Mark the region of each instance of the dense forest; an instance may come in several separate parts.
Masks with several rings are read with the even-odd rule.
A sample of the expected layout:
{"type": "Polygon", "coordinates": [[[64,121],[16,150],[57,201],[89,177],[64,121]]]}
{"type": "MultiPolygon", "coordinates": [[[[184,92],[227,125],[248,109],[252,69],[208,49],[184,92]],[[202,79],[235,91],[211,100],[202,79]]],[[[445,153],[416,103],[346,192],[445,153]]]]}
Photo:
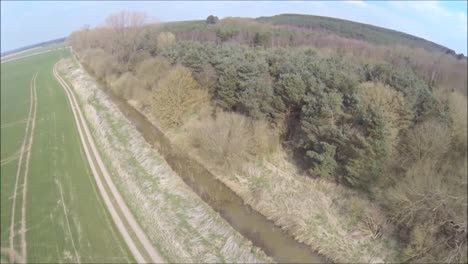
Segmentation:
{"type": "Polygon", "coordinates": [[[377,44],[399,44],[414,47],[418,47],[423,48],[429,51],[435,51],[458,56],[459,58],[463,58],[463,54],[457,54],[452,50],[440,45],[412,35],[392,30],[371,25],[354,22],[333,18],[307,15],[289,14],[280,15],[269,17],[260,17],[256,19],[259,21],[263,21],[277,25],[288,25],[307,29],[327,31],[343,37],[361,40],[377,44]]]}
{"type": "MultiPolygon", "coordinates": [[[[344,204],[340,214],[354,219],[367,229],[366,241],[379,241],[387,238],[396,240],[396,254],[387,257],[382,261],[447,262],[467,262],[467,58],[441,46],[403,33],[347,21],[314,16],[284,15],[254,19],[209,17],[204,21],[189,21],[158,24],[146,24],[145,14],[123,12],[109,16],[104,26],[93,28],[86,27],[73,33],[67,40],[85,66],[100,82],[147,114],[182,147],[189,149],[210,168],[228,175],[242,175],[245,165],[268,159],[281,151],[294,165],[299,174],[313,181],[331,183],[330,192],[351,192],[367,202],[344,204]],[[376,208],[377,215],[369,216],[367,207],[376,208]]],[[[266,186],[275,179],[266,177],[263,183],[249,178],[245,187],[239,182],[239,190],[250,189],[254,198],[257,193],[268,192],[273,195],[281,189],[266,186]]],[[[330,246],[319,250],[335,261],[363,260],[358,257],[336,252],[340,245],[330,246]]],[[[265,209],[269,217],[297,237],[293,222],[265,209]]],[[[298,238],[314,247],[325,242],[307,238],[298,238]]],[[[305,188],[304,197],[312,194],[315,190],[305,188]]]]}

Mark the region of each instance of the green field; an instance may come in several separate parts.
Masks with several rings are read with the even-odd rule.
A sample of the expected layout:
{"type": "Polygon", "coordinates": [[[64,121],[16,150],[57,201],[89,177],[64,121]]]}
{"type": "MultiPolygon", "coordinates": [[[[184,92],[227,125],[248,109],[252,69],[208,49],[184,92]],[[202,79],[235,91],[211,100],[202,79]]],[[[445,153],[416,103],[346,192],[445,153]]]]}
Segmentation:
{"type": "Polygon", "coordinates": [[[38,47],[26,50],[8,55],[2,57],[2,61],[6,61],[17,58],[28,56],[33,54],[47,51],[51,50],[60,49],[65,47],[65,44],[63,43],[58,43],[56,44],[52,44],[38,47]]]}
{"type": "Polygon", "coordinates": [[[45,53],[1,64],[1,227],[2,262],[9,260],[7,252],[10,247],[9,231],[11,224],[15,185],[20,151],[22,147],[30,111],[31,89],[31,81],[36,73],[37,109],[33,133],[31,153],[28,162],[28,154],[23,154],[16,192],[13,245],[16,254],[22,257],[21,236],[21,219],[25,218],[26,261],[32,262],[129,262],[133,260],[115,227],[96,190],[94,181],[82,150],[71,110],[63,90],[52,75],[52,67],[59,59],[70,55],[68,50],[58,50],[45,53]],[[23,204],[23,175],[26,170],[26,199],[23,204]]]}

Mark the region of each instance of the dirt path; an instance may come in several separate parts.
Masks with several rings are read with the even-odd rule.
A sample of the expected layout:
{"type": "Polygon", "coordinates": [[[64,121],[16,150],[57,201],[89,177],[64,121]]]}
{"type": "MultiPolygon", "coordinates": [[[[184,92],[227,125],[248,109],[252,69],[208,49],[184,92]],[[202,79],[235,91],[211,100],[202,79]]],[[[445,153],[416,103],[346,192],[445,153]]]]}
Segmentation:
{"type": "MultiPolygon", "coordinates": [[[[12,199],[13,199],[10,213],[11,215],[10,221],[9,236],[9,252],[15,252],[14,247],[15,220],[16,208],[16,204],[18,189],[18,184],[21,171],[22,165],[23,156],[25,152],[25,147],[31,148],[29,144],[27,147],[28,140],[32,138],[28,135],[32,133],[33,128],[32,127],[35,122],[35,107],[36,102],[35,91],[35,80],[37,76],[37,71],[33,77],[32,77],[30,85],[30,107],[26,126],[23,140],[20,152],[19,157],[15,179],[15,184],[12,199]]],[[[10,258],[10,263],[14,260],[10,258]]],[[[23,255],[21,259],[25,259],[23,255]]]]}
{"type": "Polygon", "coordinates": [[[64,89],[70,104],[78,130],[84,151],[99,190],[115,224],[122,235],[125,241],[136,261],[140,263],[146,262],[157,263],[165,262],[160,255],[155,249],[143,231],[126,205],[122,197],[113,183],[109,173],[103,163],[80,109],[76,99],[71,89],[63,79],[59,75],[55,64],[53,71],[54,76],[64,89]],[[110,196],[106,189],[110,190],[110,196]],[[98,171],[98,169],[101,173],[101,177],[98,171]],[[137,238],[135,242],[133,237],[137,238]],[[143,255],[148,256],[146,259],[143,255]],[[137,244],[141,245],[140,248],[137,244]],[[143,249],[143,254],[141,252],[143,249]]]}

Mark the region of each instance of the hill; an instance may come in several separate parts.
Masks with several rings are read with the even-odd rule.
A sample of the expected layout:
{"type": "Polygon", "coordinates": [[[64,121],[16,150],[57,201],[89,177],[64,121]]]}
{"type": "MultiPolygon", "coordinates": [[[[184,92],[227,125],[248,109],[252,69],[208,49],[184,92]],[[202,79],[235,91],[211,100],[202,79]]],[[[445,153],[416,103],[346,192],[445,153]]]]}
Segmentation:
{"type": "MultiPolygon", "coordinates": [[[[277,25],[283,25],[309,29],[314,30],[321,30],[336,34],[343,37],[362,40],[377,44],[399,44],[414,47],[422,47],[429,51],[438,51],[457,56],[457,54],[453,50],[433,42],[405,33],[393,30],[372,25],[334,18],[328,17],[310,15],[292,14],[282,14],[268,17],[260,17],[255,20],[270,23],[277,25]]],[[[459,56],[463,56],[461,53],[459,56]]]]}
{"type": "Polygon", "coordinates": [[[24,51],[31,49],[42,47],[50,45],[62,43],[64,42],[66,38],[64,37],[56,39],[55,39],[34,44],[22,47],[12,50],[1,53],[1,57],[3,57],[12,54],[24,51]]]}

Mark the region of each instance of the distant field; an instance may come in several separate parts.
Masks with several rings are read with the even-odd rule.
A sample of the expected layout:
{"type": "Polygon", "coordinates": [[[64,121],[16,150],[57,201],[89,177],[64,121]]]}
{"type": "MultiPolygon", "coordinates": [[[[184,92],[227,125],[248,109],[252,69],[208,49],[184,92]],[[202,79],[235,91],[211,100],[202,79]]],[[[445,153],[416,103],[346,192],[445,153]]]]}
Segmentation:
{"type": "MultiPolygon", "coordinates": [[[[70,107],[63,91],[52,75],[52,67],[57,60],[70,55],[67,49],[58,50],[3,63],[1,69],[1,208],[1,262],[8,260],[11,247],[10,227],[13,227],[13,248],[15,255],[21,257],[26,255],[26,262],[129,262],[133,260],[110,218],[97,192],[87,163],[82,150],[70,107]],[[22,227],[26,229],[25,237],[26,248],[22,247],[22,227]],[[34,97],[34,82],[37,93],[37,101],[30,102],[34,97]],[[32,141],[31,152],[28,156],[27,149],[32,141]],[[24,185],[27,192],[23,201],[24,185]],[[24,219],[24,227],[20,222],[24,219]],[[37,78],[32,79],[37,72],[37,78]]],[[[35,49],[27,52],[35,53],[41,50],[35,49]]],[[[28,55],[25,51],[21,56],[28,55]]]]}
{"type": "Polygon", "coordinates": [[[65,47],[65,43],[60,43],[56,44],[53,44],[45,46],[33,48],[22,51],[4,56],[1,57],[2,64],[3,63],[4,63],[11,60],[28,56],[33,54],[40,53],[52,50],[59,49],[65,47]]]}

